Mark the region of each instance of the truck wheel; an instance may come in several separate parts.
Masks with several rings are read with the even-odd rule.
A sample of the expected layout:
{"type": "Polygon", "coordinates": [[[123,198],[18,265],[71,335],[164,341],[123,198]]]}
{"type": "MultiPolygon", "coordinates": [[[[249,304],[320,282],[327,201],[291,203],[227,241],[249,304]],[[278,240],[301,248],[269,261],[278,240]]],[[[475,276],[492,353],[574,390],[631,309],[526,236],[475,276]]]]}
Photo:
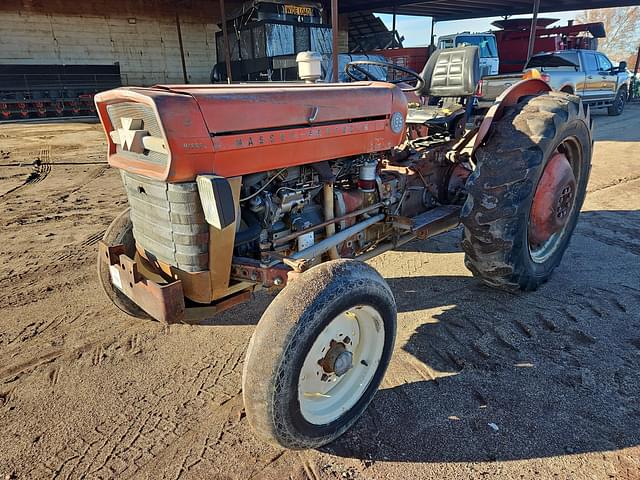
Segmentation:
{"type": "MultiPolygon", "coordinates": [[[[98,276],[103,289],[107,296],[112,302],[117,307],[125,313],[136,318],[146,319],[150,318],[146,313],[116,288],[112,284],[108,266],[106,262],[98,255],[97,265],[98,276]]],[[[103,241],[108,245],[116,245],[121,244],[125,246],[127,255],[133,258],[135,254],[135,241],[133,235],[133,227],[130,218],[130,208],[127,208],[116,217],[107,229],[103,237],[103,241]]]]}
{"type": "Polygon", "coordinates": [[[474,275],[489,285],[510,289],[534,290],[550,278],[552,272],[560,262],[575,227],[586,192],[592,152],[591,119],[578,97],[557,92],[526,98],[514,107],[506,110],[503,118],[493,124],[491,136],[476,152],[477,167],[466,184],[468,196],[460,216],[465,227],[462,245],[465,252],[465,265],[474,275]]]}
{"type": "Polygon", "coordinates": [[[388,285],[373,268],[361,262],[350,260],[334,260],[314,267],[287,286],[265,311],[251,339],[244,364],[242,384],[245,409],[249,422],[262,439],[272,444],[295,449],[319,447],[337,438],[353,425],[369,404],[382,380],[392,354],[396,328],[396,305],[388,285]]]}
{"type": "Polygon", "coordinates": [[[618,92],[615,99],[613,104],[608,109],[608,116],[618,116],[623,113],[626,101],[626,97],[623,87],[618,92]]]}

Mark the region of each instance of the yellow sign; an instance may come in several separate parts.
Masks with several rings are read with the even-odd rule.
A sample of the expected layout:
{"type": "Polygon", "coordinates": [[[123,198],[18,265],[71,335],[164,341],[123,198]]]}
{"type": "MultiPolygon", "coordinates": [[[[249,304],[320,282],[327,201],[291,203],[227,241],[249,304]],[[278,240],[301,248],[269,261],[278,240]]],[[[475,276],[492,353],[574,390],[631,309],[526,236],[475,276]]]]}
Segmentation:
{"type": "Polygon", "coordinates": [[[312,7],[308,7],[289,5],[285,5],[285,14],[289,15],[304,16],[313,16],[313,11],[312,7]]]}

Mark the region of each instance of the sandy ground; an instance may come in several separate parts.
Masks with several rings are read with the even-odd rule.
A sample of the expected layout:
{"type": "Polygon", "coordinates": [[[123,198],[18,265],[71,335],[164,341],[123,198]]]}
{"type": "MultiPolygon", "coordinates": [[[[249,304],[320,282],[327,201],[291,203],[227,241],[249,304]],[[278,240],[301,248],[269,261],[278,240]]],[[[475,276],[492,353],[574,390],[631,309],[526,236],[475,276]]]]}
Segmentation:
{"type": "Polygon", "coordinates": [[[385,478],[640,479],[640,105],[630,105],[622,117],[596,116],[596,147],[588,196],[575,237],[555,277],[537,293],[517,295],[501,293],[482,286],[464,269],[458,231],[384,255],[370,262],[386,277],[396,295],[399,308],[399,330],[394,357],[382,387],[365,415],[347,435],[320,451],[283,451],[256,441],[243,413],[240,380],[244,352],[254,327],[271,296],[259,293],[251,304],[237,307],[204,326],[164,325],[128,318],[111,305],[101,291],[95,273],[96,244],[113,217],[124,208],[125,198],[117,172],[104,165],[104,136],[96,124],[68,123],[0,125],[0,372],[0,478],[53,478],[380,479],[385,478]],[[44,163],[33,176],[29,164],[37,157],[44,163]]]}

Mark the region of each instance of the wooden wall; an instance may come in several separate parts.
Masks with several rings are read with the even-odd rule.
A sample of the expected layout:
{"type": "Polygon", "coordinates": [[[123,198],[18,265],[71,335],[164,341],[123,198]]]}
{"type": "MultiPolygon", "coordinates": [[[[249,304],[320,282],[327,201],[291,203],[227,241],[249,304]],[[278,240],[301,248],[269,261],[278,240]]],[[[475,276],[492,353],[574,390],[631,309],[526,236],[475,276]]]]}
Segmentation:
{"type": "Polygon", "coordinates": [[[348,35],[349,31],[349,19],[348,15],[340,14],[338,21],[338,53],[349,53],[349,39],[348,35]]]}
{"type": "Polygon", "coordinates": [[[219,20],[218,3],[214,0],[185,0],[181,2],[169,0],[96,0],[88,2],[81,0],[0,0],[0,71],[2,63],[37,64],[120,64],[123,83],[130,85],[148,85],[156,83],[183,83],[183,72],[175,13],[179,14],[187,74],[189,83],[209,82],[209,74],[216,61],[214,34],[219,20]]]}

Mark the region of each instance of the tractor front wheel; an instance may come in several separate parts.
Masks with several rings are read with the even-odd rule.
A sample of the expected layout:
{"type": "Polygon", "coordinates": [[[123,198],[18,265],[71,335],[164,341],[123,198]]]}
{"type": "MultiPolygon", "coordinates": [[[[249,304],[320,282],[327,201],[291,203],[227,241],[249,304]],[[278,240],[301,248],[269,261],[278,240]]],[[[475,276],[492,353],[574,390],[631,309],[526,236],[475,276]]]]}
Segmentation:
{"type": "Polygon", "coordinates": [[[251,339],[244,364],[242,384],[247,419],[261,438],[270,443],[287,448],[315,448],[331,442],[351,427],[368,406],[382,380],[392,354],[396,328],[396,305],[388,285],[374,269],[364,263],[351,260],[335,260],[317,266],[304,273],[284,289],[265,311],[251,339]]]}
{"type": "MultiPolygon", "coordinates": [[[[110,271],[109,267],[103,258],[98,253],[97,264],[97,268],[99,280],[104,291],[113,304],[126,314],[137,318],[146,319],[150,318],[145,312],[114,286],[111,280],[110,271]]],[[[115,218],[105,232],[102,240],[108,245],[124,245],[126,254],[131,258],[134,258],[136,252],[135,241],[133,235],[133,227],[130,218],[130,208],[127,208],[115,218]]]]}
{"type": "Polygon", "coordinates": [[[462,246],[465,252],[465,264],[474,275],[489,285],[510,289],[534,290],[549,279],[555,267],[559,264],[568,245],[586,194],[592,151],[591,120],[579,97],[559,92],[525,98],[515,106],[506,110],[504,116],[492,126],[489,139],[476,152],[477,167],[466,183],[468,196],[462,211],[461,218],[465,228],[462,246]]]}

